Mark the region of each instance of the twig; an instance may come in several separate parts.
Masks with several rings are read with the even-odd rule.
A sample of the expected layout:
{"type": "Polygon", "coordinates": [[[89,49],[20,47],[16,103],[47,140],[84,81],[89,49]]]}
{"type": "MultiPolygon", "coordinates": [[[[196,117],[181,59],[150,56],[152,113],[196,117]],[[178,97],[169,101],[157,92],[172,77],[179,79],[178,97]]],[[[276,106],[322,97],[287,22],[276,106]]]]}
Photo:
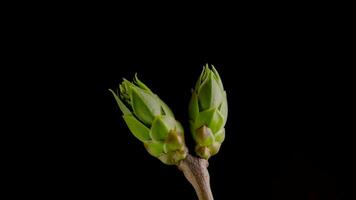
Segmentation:
{"type": "Polygon", "coordinates": [[[213,200],[213,197],[210,186],[210,178],[209,173],[207,168],[209,164],[207,160],[195,157],[188,154],[188,156],[183,160],[179,163],[178,167],[184,174],[187,179],[193,186],[196,192],[199,199],[200,200],[213,200]]]}

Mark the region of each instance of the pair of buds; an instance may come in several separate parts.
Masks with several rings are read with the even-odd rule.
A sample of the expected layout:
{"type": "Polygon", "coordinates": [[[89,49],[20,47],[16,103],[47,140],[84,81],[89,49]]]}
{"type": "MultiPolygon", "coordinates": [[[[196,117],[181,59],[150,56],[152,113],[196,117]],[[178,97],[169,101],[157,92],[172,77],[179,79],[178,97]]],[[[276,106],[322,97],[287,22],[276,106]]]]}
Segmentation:
{"type": "MultiPolygon", "coordinates": [[[[176,165],[188,155],[188,150],[185,144],[183,127],[175,118],[173,113],[169,107],[141,81],[135,76],[132,82],[125,79],[121,83],[117,92],[110,90],[114,96],[119,107],[123,114],[123,118],[133,135],[142,142],[149,153],[153,156],[161,160],[164,164],[176,165]]],[[[192,96],[189,105],[189,117],[190,131],[196,143],[195,151],[198,156],[207,160],[218,152],[225,137],[225,131],[224,127],[226,122],[228,113],[226,92],[225,91],[220,77],[214,66],[205,65],[201,74],[192,93],[192,96]]]]}

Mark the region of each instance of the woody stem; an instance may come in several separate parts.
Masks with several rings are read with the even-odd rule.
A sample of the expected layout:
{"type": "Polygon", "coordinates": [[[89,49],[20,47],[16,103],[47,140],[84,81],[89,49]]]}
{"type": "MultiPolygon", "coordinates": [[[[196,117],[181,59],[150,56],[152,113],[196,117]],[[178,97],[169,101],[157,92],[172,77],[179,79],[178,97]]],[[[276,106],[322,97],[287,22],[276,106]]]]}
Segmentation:
{"type": "Polygon", "coordinates": [[[208,162],[207,160],[195,157],[188,154],[187,157],[178,164],[178,168],[182,171],[187,179],[193,186],[199,199],[200,200],[213,200],[213,197],[212,192],[210,186],[210,178],[209,173],[207,168],[208,166],[208,162]]]}

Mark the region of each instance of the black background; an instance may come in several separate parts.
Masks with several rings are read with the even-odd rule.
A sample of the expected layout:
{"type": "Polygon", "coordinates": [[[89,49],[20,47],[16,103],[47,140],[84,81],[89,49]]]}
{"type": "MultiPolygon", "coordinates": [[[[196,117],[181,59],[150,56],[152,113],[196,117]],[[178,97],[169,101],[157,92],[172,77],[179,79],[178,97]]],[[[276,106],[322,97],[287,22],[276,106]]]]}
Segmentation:
{"type": "Polygon", "coordinates": [[[123,77],[131,80],[136,71],[140,78],[171,107],[177,118],[185,126],[187,142],[192,145],[187,122],[187,107],[190,97],[190,92],[205,63],[214,64],[220,73],[228,95],[229,115],[226,127],[226,139],[219,153],[210,159],[211,184],[215,199],[344,199],[350,189],[348,182],[351,169],[348,118],[351,79],[343,59],[347,54],[340,45],[344,40],[332,30],[338,30],[338,25],[329,20],[313,19],[304,20],[279,17],[275,19],[247,16],[227,22],[225,27],[211,18],[184,22],[177,21],[157,22],[160,17],[130,21],[117,17],[117,21],[105,15],[91,17],[79,16],[63,22],[61,18],[48,20],[45,31],[37,31],[37,25],[30,25],[28,30],[34,30],[36,40],[24,40],[27,52],[31,52],[26,60],[35,66],[23,70],[24,80],[31,79],[26,86],[30,88],[25,95],[39,98],[29,98],[27,102],[33,105],[28,113],[35,113],[42,118],[27,123],[38,132],[24,137],[34,142],[29,153],[28,171],[31,175],[27,183],[36,185],[30,192],[43,197],[68,197],[108,199],[196,199],[193,189],[176,167],[163,165],[160,161],[148,155],[140,142],[132,136],[121,118],[121,114],[108,89],[117,87],[123,77]]]}

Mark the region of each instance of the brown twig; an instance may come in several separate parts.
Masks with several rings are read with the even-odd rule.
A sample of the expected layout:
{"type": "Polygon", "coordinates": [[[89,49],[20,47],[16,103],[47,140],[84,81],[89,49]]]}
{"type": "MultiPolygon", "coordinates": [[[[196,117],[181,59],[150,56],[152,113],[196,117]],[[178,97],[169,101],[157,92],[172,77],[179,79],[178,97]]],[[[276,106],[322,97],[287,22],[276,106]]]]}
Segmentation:
{"type": "Polygon", "coordinates": [[[210,186],[210,178],[209,173],[207,168],[209,164],[207,160],[195,157],[188,154],[188,156],[183,160],[179,163],[178,167],[184,174],[187,179],[193,186],[196,192],[199,199],[200,200],[213,200],[213,197],[210,186]]]}

